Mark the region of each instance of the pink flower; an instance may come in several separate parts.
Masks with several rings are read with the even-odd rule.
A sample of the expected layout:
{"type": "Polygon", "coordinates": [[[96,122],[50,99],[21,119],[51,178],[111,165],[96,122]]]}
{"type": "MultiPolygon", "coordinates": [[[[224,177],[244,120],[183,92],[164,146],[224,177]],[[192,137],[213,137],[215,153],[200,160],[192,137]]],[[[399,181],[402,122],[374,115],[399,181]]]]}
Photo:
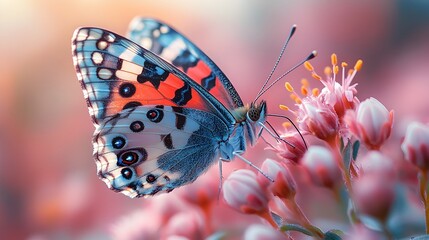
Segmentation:
{"type": "Polygon", "coordinates": [[[176,236],[185,237],[185,239],[204,239],[206,236],[204,223],[205,225],[203,214],[196,210],[190,209],[179,213],[171,217],[171,218],[168,222],[164,227],[161,233],[164,240],[169,236],[176,236]]]}
{"type": "Polygon", "coordinates": [[[244,234],[244,238],[242,239],[249,240],[275,240],[288,239],[285,235],[276,230],[271,227],[265,225],[257,224],[253,224],[247,228],[244,234]]]}
{"type": "Polygon", "coordinates": [[[382,153],[383,152],[373,150],[365,154],[364,157],[360,158],[355,162],[359,170],[358,173],[359,176],[372,174],[377,175],[383,175],[389,178],[395,177],[395,171],[394,164],[391,159],[382,153]]]}
{"type": "Polygon", "coordinates": [[[223,185],[223,195],[225,200],[229,206],[238,211],[249,214],[256,214],[267,211],[269,198],[267,193],[262,187],[260,183],[258,183],[256,174],[249,170],[244,169],[240,169],[232,173],[226,180],[223,185]]]}
{"type": "Polygon", "coordinates": [[[342,119],[345,113],[348,109],[355,109],[355,107],[359,102],[356,96],[357,91],[356,89],[357,83],[353,84],[352,85],[352,81],[356,74],[362,67],[362,60],[358,60],[355,65],[354,68],[346,73],[346,68],[348,64],[344,62],[341,63],[342,72],[341,73],[341,84],[337,82],[337,74],[339,73],[339,69],[338,62],[336,54],[331,54],[331,61],[332,67],[325,67],[325,79],[317,75],[314,70],[312,66],[307,62],[305,65],[308,71],[312,72],[312,76],[319,80],[324,86],[320,93],[318,97],[322,99],[322,103],[323,102],[333,107],[339,119],[342,119]]]}
{"type": "Polygon", "coordinates": [[[295,197],[296,191],[296,185],[290,173],[285,165],[276,161],[268,159],[263,162],[261,169],[266,174],[275,181],[272,183],[264,176],[262,174],[258,174],[257,181],[262,185],[271,184],[270,189],[273,194],[278,197],[286,199],[291,199],[295,197]]]}
{"type": "Polygon", "coordinates": [[[370,149],[379,149],[390,135],[393,124],[393,111],[388,111],[384,105],[380,103],[377,99],[371,97],[360,104],[357,110],[357,113],[350,111],[347,112],[346,120],[351,132],[359,139],[370,149]]]}
{"type": "Polygon", "coordinates": [[[425,170],[429,169],[429,126],[416,122],[412,122],[407,128],[405,137],[401,147],[406,159],[419,168],[425,170]]]}
{"type": "Polygon", "coordinates": [[[324,187],[331,188],[335,187],[341,180],[341,173],[337,165],[336,161],[332,152],[328,149],[324,147],[320,146],[311,146],[306,153],[303,158],[301,163],[308,171],[313,181],[316,185],[324,187]]]}
{"type": "Polygon", "coordinates": [[[338,135],[339,127],[339,120],[337,115],[332,107],[320,101],[316,98],[312,97],[308,97],[303,99],[302,98],[302,103],[298,105],[299,107],[297,114],[298,121],[300,129],[304,131],[308,132],[323,140],[329,140],[338,135]]]}
{"type": "Polygon", "coordinates": [[[191,184],[185,186],[176,190],[176,194],[180,195],[180,197],[188,202],[203,208],[209,208],[211,204],[217,202],[219,196],[219,192],[215,190],[219,189],[219,173],[217,168],[211,168],[208,172],[199,177],[196,181],[191,184]]]}
{"type": "Polygon", "coordinates": [[[353,185],[354,195],[354,201],[359,212],[365,215],[373,217],[383,222],[387,219],[394,201],[395,194],[394,189],[394,181],[387,179],[382,175],[376,175],[373,174],[369,175],[365,175],[355,181],[353,185]]]}
{"type": "Polygon", "coordinates": [[[268,148],[276,152],[279,157],[289,160],[295,163],[298,163],[306,151],[306,147],[302,138],[300,134],[296,132],[288,132],[285,134],[281,135],[281,138],[291,144],[286,144],[285,142],[281,141],[273,148],[268,148]]]}

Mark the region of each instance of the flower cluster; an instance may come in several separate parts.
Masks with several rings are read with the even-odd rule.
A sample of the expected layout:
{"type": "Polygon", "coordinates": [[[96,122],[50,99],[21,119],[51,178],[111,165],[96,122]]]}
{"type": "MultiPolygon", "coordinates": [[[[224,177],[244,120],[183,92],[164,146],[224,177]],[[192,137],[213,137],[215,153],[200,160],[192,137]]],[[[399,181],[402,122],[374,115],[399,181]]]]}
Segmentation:
{"type": "Polygon", "coordinates": [[[331,57],[331,66],[325,68],[322,78],[308,61],[304,65],[314,79],[322,84],[322,89],[310,88],[310,82],[304,79],[299,92],[289,83],[284,84],[295,104],[292,109],[281,104],[280,108],[294,114],[299,132],[284,123],[286,131],[280,135],[281,140],[268,148],[277,153],[278,159],[265,159],[258,173],[248,169],[243,169],[232,172],[219,188],[218,174],[209,173],[199,178],[195,183],[169,194],[152,199],[143,210],[119,220],[111,229],[114,238],[127,239],[207,239],[293,239],[308,235],[315,239],[390,239],[407,237],[407,219],[424,218],[415,212],[426,212],[426,229],[429,229],[429,125],[416,122],[410,124],[404,134],[401,148],[404,155],[394,156],[389,148],[395,114],[374,97],[360,101],[357,95],[357,83],[352,82],[363,65],[359,59],[351,70],[345,62],[338,64],[337,57],[334,53],[331,57]],[[325,208],[324,198],[331,198],[332,206],[325,206],[327,211],[337,210],[341,222],[329,227],[325,220],[307,213],[308,204],[321,210],[325,208]],[[413,199],[422,199],[424,210],[413,199]],[[321,197],[320,190],[327,196],[321,197]]]}
{"type": "MultiPolygon", "coordinates": [[[[266,220],[273,228],[288,237],[296,231],[319,239],[344,237],[354,239],[361,234],[371,239],[405,237],[408,230],[399,228],[401,224],[398,215],[403,214],[411,208],[416,208],[411,200],[407,206],[403,201],[407,198],[397,186],[408,186],[411,191],[414,187],[400,175],[417,174],[417,171],[401,171],[401,167],[409,162],[419,169],[419,181],[420,197],[424,204],[426,215],[426,230],[429,234],[429,125],[418,123],[410,123],[401,146],[404,156],[392,158],[390,151],[385,149],[393,127],[394,114],[379,101],[372,97],[362,101],[357,97],[357,83],[352,83],[357,73],[362,67],[363,62],[359,59],[351,70],[347,70],[348,64],[344,62],[338,64],[337,55],[331,54],[331,66],[325,68],[324,73],[325,77],[321,77],[308,61],[304,64],[312,77],[323,85],[323,89],[311,88],[309,82],[304,78],[299,92],[288,82],[284,85],[295,103],[295,109],[280,104],[280,108],[293,114],[296,118],[299,132],[292,128],[280,136],[284,140],[269,148],[279,155],[280,161],[268,159],[262,164],[262,170],[275,182],[270,182],[262,173],[256,177],[247,170],[241,170],[234,173],[224,182],[224,196],[230,206],[240,212],[247,214],[255,214],[266,220]],[[296,196],[300,194],[303,183],[297,184],[295,179],[298,175],[290,173],[305,173],[314,185],[330,190],[338,206],[344,206],[339,211],[347,210],[343,214],[348,216],[352,230],[347,234],[343,231],[331,229],[325,232],[311,223],[302,210],[296,196]],[[395,207],[400,200],[406,206],[395,207]],[[307,141],[303,142],[302,135],[307,141]],[[231,198],[232,193],[236,198],[231,198]]],[[[286,128],[291,124],[285,124],[286,128]]]]}

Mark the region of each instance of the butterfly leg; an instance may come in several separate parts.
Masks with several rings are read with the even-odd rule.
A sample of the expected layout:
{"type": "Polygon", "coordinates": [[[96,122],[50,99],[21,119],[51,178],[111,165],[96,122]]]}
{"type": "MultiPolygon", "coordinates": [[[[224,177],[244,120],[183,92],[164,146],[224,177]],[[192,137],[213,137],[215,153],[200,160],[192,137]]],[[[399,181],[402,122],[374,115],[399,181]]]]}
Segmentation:
{"type": "Polygon", "coordinates": [[[244,152],[240,151],[235,151],[237,152],[233,152],[233,155],[237,157],[241,160],[246,163],[250,166],[255,169],[264,176],[272,182],[274,182],[274,180],[265,173],[259,168],[251,162],[245,158],[241,155],[244,152]]]}
{"type": "MultiPolygon", "coordinates": [[[[274,132],[270,130],[267,126],[264,125],[266,124],[260,123],[258,124],[262,127],[261,130],[260,135],[262,134],[262,130],[264,130],[270,135],[278,142],[280,142],[280,141],[285,143],[285,144],[289,145],[293,148],[295,148],[296,147],[292,144],[281,138],[277,133],[278,132],[274,132]]],[[[264,140],[265,142],[265,139],[264,140]]]]}

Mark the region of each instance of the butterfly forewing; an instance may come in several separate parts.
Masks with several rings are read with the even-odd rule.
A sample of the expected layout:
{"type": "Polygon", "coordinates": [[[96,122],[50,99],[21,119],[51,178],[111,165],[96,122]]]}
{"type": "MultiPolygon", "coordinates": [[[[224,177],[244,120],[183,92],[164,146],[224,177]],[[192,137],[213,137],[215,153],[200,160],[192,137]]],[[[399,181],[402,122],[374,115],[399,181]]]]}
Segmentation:
{"type": "Polygon", "coordinates": [[[72,42],[72,46],[74,62],[93,121],[97,125],[106,117],[115,115],[125,109],[143,105],[156,105],[179,106],[208,111],[217,111],[226,118],[232,118],[224,107],[210,94],[173,66],[164,61],[155,55],[132,42],[118,35],[108,31],[96,28],[82,28],[76,30],[72,42]]]}
{"type": "Polygon", "coordinates": [[[189,40],[181,34],[169,26],[159,21],[153,19],[136,17],[131,23],[129,27],[128,36],[131,40],[139,44],[145,48],[158,55],[182,71],[208,91],[226,107],[231,110],[243,106],[242,100],[229,80],[210,58],[189,40]]]}

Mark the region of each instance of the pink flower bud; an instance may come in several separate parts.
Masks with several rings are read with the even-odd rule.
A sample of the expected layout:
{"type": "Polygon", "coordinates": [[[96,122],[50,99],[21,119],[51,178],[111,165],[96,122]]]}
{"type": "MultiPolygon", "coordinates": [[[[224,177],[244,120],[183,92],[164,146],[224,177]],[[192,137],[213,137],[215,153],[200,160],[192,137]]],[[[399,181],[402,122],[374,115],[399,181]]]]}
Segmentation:
{"type": "Polygon", "coordinates": [[[387,219],[394,200],[395,193],[394,192],[394,181],[387,179],[381,175],[376,175],[373,174],[369,175],[365,175],[355,181],[353,185],[354,197],[354,201],[359,212],[365,215],[373,217],[383,222],[387,219]]]}
{"type": "Polygon", "coordinates": [[[368,148],[373,149],[379,149],[385,141],[390,135],[393,124],[393,111],[388,111],[384,105],[380,103],[377,99],[371,97],[362,102],[359,106],[356,113],[352,111],[347,111],[345,119],[352,133],[365,144],[368,148]]]}
{"type": "Polygon", "coordinates": [[[266,174],[275,181],[273,183],[269,181],[266,177],[259,173],[257,179],[261,186],[263,186],[267,184],[271,184],[270,189],[273,194],[278,197],[286,199],[290,199],[294,197],[296,192],[296,185],[290,173],[285,165],[276,161],[268,159],[263,162],[261,169],[266,174]]]}
{"type": "Polygon", "coordinates": [[[331,188],[335,187],[341,180],[341,173],[333,154],[330,150],[324,147],[320,146],[311,146],[306,153],[303,158],[301,163],[308,171],[313,181],[316,185],[324,187],[331,188]]]}
{"type": "Polygon", "coordinates": [[[372,150],[365,154],[363,158],[359,158],[356,162],[356,164],[359,170],[358,173],[359,176],[372,174],[379,175],[381,175],[380,174],[389,178],[393,178],[395,176],[395,172],[394,165],[391,159],[379,151],[372,150]]]}
{"type": "Polygon", "coordinates": [[[247,228],[244,234],[244,238],[242,239],[251,240],[276,240],[287,239],[287,237],[278,231],[274,229],[271,227],[259,224],[253,224],[247,228]]]}
{"type": "Polygon", "coordinates": [[[299,106],[298,115],[298,120],[300,128],[305,131],[310,133],[323,140],[328,140],[337,135],[339,130],[339,120],[337,115],[332,107],[326,104],[319,101],[315,98],[304,98],[299,106]]]}
{"type": "Polygon", "coordinates": [[[406,159],[419,168],[425,170],[429,170],[429,126],[416,122],[412,122],[407,128],[405,137],[401,147],[406,159]]]}
{"type": "Polygon", "coordinates": [[[229,206],[238,211],[248,214],[256,214],[267,211],[269,198],[267,193],[261,186],[256,179],[258,178],[255,173],[249,170],[244,169],[240,169],[232,173],[225,181],[223,185],[223,195],[225,200],[229,206]]]}
{"type": "Polygon", "coordinates": [[[161,233],[163,235],[161,239],[165,239],[170,236],[176,236],[185,237],[185,239],[204,239],[205,235],[204,230],[205,232],[204,219],[201,213],[195,210],[188,210],[185,212],[181,212],[173,216],[168,222],[161,233]]]}
{"type": "Polygon", "coordinates": [[[282,135],[281,138],[291,144],[286,144],[285,142],[281,141],[273,148],[269,148],[277,153],[279,157],[289,160],[295,163],[298,163],[306,151],[306,148],[303,140],[300,135],[296,132],[292,133],[289,132],[289,133],[282,135]]]}

